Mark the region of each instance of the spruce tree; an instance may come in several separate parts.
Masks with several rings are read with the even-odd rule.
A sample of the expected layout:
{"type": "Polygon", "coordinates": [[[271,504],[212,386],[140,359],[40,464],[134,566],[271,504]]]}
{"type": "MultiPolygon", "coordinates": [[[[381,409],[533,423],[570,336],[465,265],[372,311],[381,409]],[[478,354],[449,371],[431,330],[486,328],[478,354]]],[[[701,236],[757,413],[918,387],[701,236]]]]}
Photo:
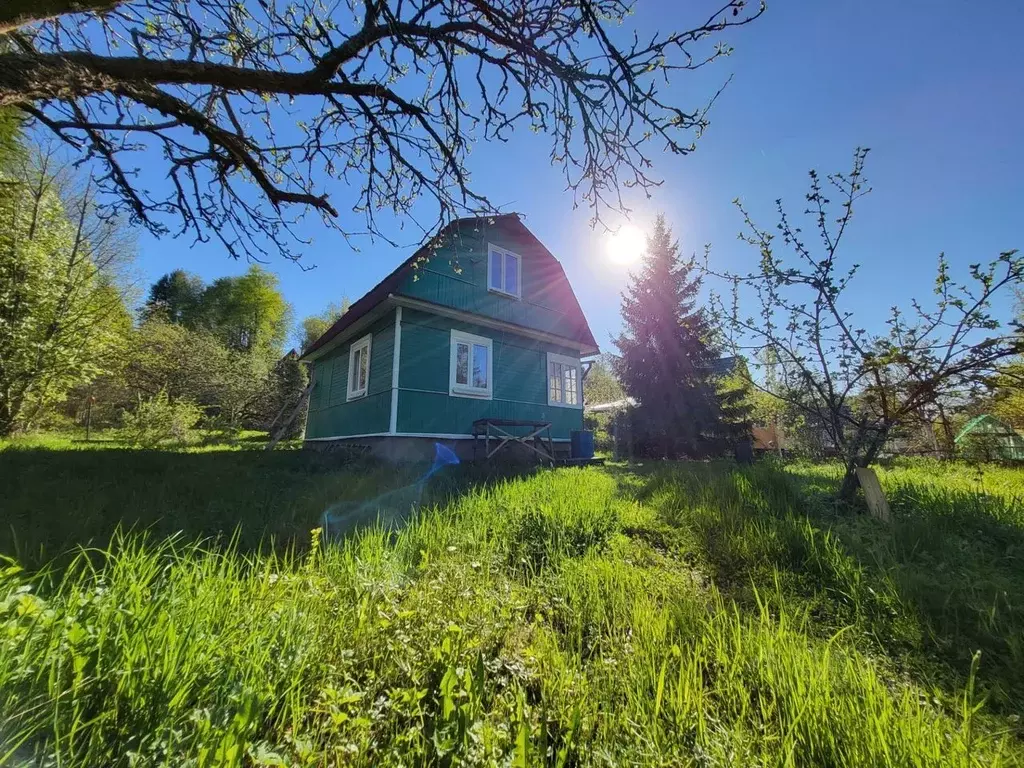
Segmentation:
{"type": "Polygon", "coordinates": [[[177,269],[160,277],[150,288],[148,298],[142,310],[143,319],[161,319],[172,323],[181,324],[194,330],[201,325],[203,293],[206,287],[201,277],[189,273],[181,269],[177,269]]]}
{"type": "Polygon", "coordinates": [[[722,453],[730,442],[749,433],[742,407],[730,393],[724,396],[719,392],[718,350],[714,342],[715,331],[703,307],[698,304],[701,280],[692,261],[684,261],[663,216],[659,215],[649,236],[639,273],[633,279],[622,299],[623,333],[614,341],[622,355],[616,362],[616,371],[628,394],[639,402],[632,416],[633,444],[640,454],[659,457],[704,456],[722,453]]]}

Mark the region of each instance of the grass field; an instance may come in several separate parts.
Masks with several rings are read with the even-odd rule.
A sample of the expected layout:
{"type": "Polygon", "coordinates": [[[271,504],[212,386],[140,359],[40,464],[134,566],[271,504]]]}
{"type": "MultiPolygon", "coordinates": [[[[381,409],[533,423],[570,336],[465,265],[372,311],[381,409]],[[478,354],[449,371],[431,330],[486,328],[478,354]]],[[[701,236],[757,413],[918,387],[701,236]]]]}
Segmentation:
{"type": "Polygon", "coordinates": [[[23,442],[0,450],[1,552],[10,556],[0,572],[0,764],[119,765],[609,765],[976,766],[1024,764],[1024,552],[1024,472],[920,463],[881,472],[896,517],[892,524],[834,514],[828,500],[837,468],[666,464],[551,470],[504,478],[454,468],[427,488],[423,512],[389,532],[375,526],[326,545],[314,531],[326,509],[369,498],[403,499],[419,471],[337,466],[331,459],[286,451],[147,452],[23,442]]]}

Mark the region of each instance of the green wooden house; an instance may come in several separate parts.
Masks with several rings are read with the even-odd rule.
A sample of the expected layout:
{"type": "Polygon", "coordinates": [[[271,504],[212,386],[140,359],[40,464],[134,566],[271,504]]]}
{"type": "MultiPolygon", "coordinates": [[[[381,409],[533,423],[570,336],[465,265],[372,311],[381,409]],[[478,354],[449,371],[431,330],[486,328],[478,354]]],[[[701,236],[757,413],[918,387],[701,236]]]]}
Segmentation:
{"type": "Polygon", "coordinates": [[[583,428],[582,358],[599,350],[560,263],[515,215],[456,220],[350,307],[334,325],[304,351],[302,359],[311,363],[312,386],[305,437],[307,447],[323,447],[342,442],[368,446],[378,455],[397,460],[422,458],[430,453],[435,440],[445,442],[461,456],[471,456],[473,423],[484,418],[549,422],[556,451],[567,452],[571,431],[583,428]]]}

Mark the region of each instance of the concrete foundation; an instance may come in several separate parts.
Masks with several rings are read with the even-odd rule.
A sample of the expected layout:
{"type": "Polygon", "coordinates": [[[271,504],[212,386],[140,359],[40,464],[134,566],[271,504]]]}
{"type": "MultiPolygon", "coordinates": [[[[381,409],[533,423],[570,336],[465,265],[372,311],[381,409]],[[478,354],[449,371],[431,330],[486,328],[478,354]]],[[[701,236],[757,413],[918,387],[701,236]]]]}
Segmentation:
{"type": "MultiPolygon", "coordinates": [[[[446,439],[425,437],[391,436],[344,438],[332,440],[304,441],[303,449],[319,452],[365,454],[393,463],[421,462],[433,460],[435,451],[434,444],[441,443],[450,449],[463,461],[472,461],[478,457],[474,455],[474,441],[470,439],[446,439]]],[[[541,457],[521,444],[509,444],[490,460],[499,463],[509,462],[524,463],[535,462],[541,457]]],[[[569,458],[570,445],[567,441],[553,443],[556,459],[569,458]]],[[[479,458],[484,459],[484,441],[480,439],[477,446],[479,458]]],[[[496,445],[492,437],[491,447],[496,445]]]]}

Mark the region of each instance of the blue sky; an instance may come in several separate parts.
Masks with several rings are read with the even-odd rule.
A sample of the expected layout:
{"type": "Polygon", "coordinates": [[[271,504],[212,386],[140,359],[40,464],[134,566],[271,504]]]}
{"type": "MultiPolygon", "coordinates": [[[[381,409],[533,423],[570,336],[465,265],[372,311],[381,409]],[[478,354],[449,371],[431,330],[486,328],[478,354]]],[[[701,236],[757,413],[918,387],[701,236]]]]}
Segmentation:
{"type": "MultiPolygon", "coordinates": [[[[711,127],[692,156],[655,155],[655,173],[666,181],[650,200],[632,198],[635,222],[642,226],[664,211],[685,253],[712,243],[715,265],[739,270],[751,266],[758,254],[735,239],[742,221],[730,201],[739,196],[762,225],[773,224],[773,201],[780,196],[801,211],[808,169],[847,170],[856,145],[871,147],[867,173],[874,192],[861,202],[843,258],[864,265],[847,302],[869,328],[891,305],[930,294],[937,254],[943,250],[960,275],[971,262],[991,260],[1002,250],[1024,245],[1024,69],[1017,46],[1024,35],[1024,4],[957,0],[770,0],[767,13],[754,24],[727,34],[736,52],[697,77],[680,72],[669,88],[683,106],[696,104],[731,74],[734,78],[711,112],[711,127]]],[[[508,145],[475,147],[469,161],[475,183],[495,202],[525,215],[526,223],[562,262],[597,338],[604,349],[619,327],[619,296],[628,278],[627,269],[608,260],[603,237],[590,229],[587,209],[574,210],[557,168],[550,167],[547,143],[523,130],[508,145]]],[[[299,318],[345,296],[356,300],[414,250],[364,242],[358,254],[328,228],[310,227],[314,240],[304,259],[311,272],[284,261],[270,262],[299,318]]],[[[141,238],[139,266],[147,283],[177,266],[209,278],[243,272],[248,265],[230,260],[214,246],[191,248],[187,240],[141,238]]],[[[688,4],[677,0],[639,0],[634,21],[642,31],[663,27],[688,4]]]]}

